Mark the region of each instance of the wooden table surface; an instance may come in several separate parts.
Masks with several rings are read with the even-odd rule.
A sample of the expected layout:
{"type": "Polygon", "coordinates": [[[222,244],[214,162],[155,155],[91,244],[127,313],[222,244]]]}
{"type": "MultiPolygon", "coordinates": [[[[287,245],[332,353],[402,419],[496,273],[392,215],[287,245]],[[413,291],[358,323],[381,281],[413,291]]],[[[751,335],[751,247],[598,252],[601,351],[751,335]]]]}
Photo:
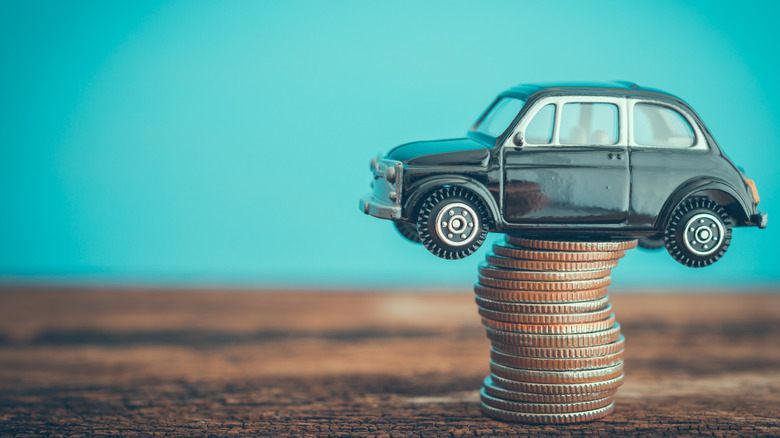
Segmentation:
{"type": "Polygon", "coordinates": [[[16,290],[7,286],[0,291],[0,436],[62,435],[77,436],[301,436],[530,436],[542,433],[565,436],[654,435],[780,436],[780,294],[689,295],[664,293],[629,294],[611,290],[611,302],[627,340],[624,384],[617,393],[615,413],[601,421],[567,426],[533,426],[499,422],[480,414],[477,390],[488,371],[488,346],[470,293],[387,293],[196,291],[16,290]]]}

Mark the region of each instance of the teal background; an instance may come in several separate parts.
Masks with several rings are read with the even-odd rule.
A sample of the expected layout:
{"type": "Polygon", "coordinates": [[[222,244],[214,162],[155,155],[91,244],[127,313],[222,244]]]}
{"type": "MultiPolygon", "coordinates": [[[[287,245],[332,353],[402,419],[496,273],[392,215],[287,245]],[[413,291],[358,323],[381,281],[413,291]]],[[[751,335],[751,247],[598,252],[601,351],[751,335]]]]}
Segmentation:
{"type": "Polygon", "coordinates": [[[779,126],[778,3],[698,2],[432,2],[296,1],[66,2],[4,1],[0,7],[0,274],[3,283],[63,283],[275,287],[469,287],[489,245],[465,261],[443,261],[399,238],[389,222],[363,216],[357,209],[359,197],[368,190],[370,157],[406,141],[461,136],[496,94],[518,83],[569,80],[629,80],[680,95],[697,110],[723,149],[755,180],[771,223],[766,230],[737,229],[727,256],[710,268],[697,270],[681,267],[665,252],[631,251],[614,272],[612,284],[636,288],[776,288],[780,274],[775,255],[780,243],[777,176],[779,126]]]}

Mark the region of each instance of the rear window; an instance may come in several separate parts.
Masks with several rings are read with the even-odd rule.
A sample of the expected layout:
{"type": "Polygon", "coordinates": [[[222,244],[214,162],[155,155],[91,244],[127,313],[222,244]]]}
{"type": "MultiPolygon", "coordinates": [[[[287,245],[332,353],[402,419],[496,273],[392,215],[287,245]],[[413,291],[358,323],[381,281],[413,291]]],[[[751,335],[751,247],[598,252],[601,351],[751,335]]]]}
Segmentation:
{"type": "Polygon", "coordinates": [[[688,122],[681,114],[674,110],[664,106],[646,103],[636,103],[633,110],[633,131],[634,141],[637,145],[684,148],[692,146],[695,142],[695,137],[692,128],[688,122]]]}

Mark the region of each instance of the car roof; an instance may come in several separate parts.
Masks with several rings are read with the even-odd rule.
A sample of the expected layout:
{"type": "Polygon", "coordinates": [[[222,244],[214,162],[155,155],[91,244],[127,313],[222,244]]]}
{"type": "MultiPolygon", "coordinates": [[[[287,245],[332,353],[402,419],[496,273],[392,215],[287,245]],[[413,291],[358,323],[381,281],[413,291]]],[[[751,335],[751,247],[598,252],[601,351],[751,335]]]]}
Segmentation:
{"type": "Polygon", "coordinates": [[[549,83],[521,84],[506,91],[502,95],[517,95],[526,98],[538,93],[543,94],[555,94],[560,93],[565,94],[569,93],[576,94],[580,93],[593,94],[608,94],[651,97],[672,99],[684,103],[680,98],[672,94],[657,89],[646,87],[642,87],[630,81],[613,81],[611,82],[565,82],[549,83]]]}

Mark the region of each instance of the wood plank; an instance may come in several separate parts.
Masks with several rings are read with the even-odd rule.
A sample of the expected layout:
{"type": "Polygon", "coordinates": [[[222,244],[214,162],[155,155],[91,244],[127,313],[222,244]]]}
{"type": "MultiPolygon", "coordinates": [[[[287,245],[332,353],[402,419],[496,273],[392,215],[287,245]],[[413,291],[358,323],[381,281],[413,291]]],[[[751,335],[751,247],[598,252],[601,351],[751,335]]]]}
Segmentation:
{"type": "Polygon", "coordinates": [[[479,413],[477,390],[488,371],[488,345],[470,293],[235,292],[231,291],[0,290],[0,428],[4,435],[57,435],[88,436],[165,434],[170,436],[229,435],[529,436],[541,433],[566,436],[625,435],[655,435],[780,436],[780,294],[630,294],[612,291],[611,301],[626,338],[626,382],[617,393],[616,412],[602,421],[568,426],[527,426],[496,421],[479,413]]]}

